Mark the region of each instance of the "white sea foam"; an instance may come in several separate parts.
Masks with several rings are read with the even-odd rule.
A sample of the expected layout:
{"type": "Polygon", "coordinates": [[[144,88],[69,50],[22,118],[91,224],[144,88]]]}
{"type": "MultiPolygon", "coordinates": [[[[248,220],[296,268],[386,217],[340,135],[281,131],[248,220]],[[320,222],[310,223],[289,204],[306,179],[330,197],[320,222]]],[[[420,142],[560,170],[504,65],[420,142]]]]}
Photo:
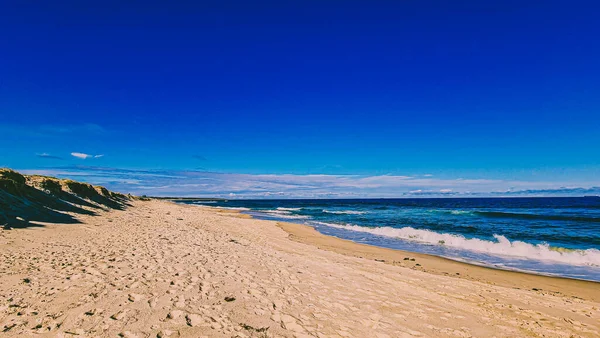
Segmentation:
{"type": "Polygon", "coordinates": [[[301,207],[297,208],[291,208],[279,207],[275,210],[286,211],[298,211],[302,209],[301,207]]]}
{"type": "Polygon", "coordinates": [[[309,216],[301,215],[295,215],[291,212],[287,210],[279,210],[279,208],[278,208],[274,210],[257,210],[257,213],[258,212],[278,217],[278,218],[295,219],[305,219],[309,218],[309,216]]]}
{"type": "Polygon", "coordinates": [[[256,210],[259,212],[271,214],[282,215],[287,215],[291,214],[291,212],[287,210],[282,210],[277,209],[273,210],[256,210]]]}
{"type": "Polygon", "coordinates": [[[472,214],[472,211],[462,210],[451,210],[450,213],[454,215],[459,215],[472,214]]]}
{"type": "Polygon", "coordinates": [[[376,235],[420,242],[424,243],[444,246],[496,255],[558,262],[573,265],[600,266],[600,250],[595,249],[579,250],[559,250],[552,248],[546,244],[532,244],[520,241],[510,241],[505,237],[501,235],[493,235],[497,242],[483,240],[475,238],[469,239],[459,235],[443,233],[439,233],[427,230],[415,229],[411,227],[396,228],[386,227],[371,228],[352,225],[340,225],[325,223],[321,224],[331,227],[353,231],[369,233],[376,235]]]}
{"type": "Polygon", "coordinates": [[[443,210],[436,209],[432,209],[434,210],[428,210],[428,212],[433,213],[440,213],[458,215],[466,215],[471,214],[474,212],[467,210],[447,210],[441,209],[443,210]]]}
{"type": "Polygon", "coordinates": [[[346,210],[327,210],[325,209],[321,211],[325,213],[336,214],[340,214],[359,215],[365,214],[368,212],[364,211],[346,210]]]}
{"type": "Polygon", "coordinates": [[[214,207],[220,209],[233,210],[248,211],[252,210],[251,209],[243,207],[214,207]]]}
{"type": "Polygon", "coordinates": [[[278,215],[276,216],[280,218],[293,219],[308,219],[311,217],[304,215],[278,215]]]}

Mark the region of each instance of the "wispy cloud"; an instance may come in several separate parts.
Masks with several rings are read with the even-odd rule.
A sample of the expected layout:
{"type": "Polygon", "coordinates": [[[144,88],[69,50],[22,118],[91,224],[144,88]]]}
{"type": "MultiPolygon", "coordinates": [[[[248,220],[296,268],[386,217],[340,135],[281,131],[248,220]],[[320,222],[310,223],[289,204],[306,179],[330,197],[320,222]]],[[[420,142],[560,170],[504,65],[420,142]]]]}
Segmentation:
{"type": "Polygon", "coordinates": [[[63,158],[58,156],[53,155],[46,153],[37,153],[36,156],[41,158],[50,159],[63,160],[63,158]]]}
{"type": "Polygon", "coordinates": [[[202,161],[207,161],[207,160],[204,156],[200,155],[193,155],[192,157],[195,159],[202,161]]]}
{"type": "Polygon", "coordinates": [[[363,176],[359,175],[312,175],[223,173],[202,171],[154,170],[139,170],[86,166],[73,166],[71,167],[58,167],[42,170],[24,170],[27,172],[71,178],[104,185],[113,190],[141,195],[172,196],[185,196],[237,198],[331,198],[404,197],[467,196],[563,196],[596,194],[600,193],[600,182],[589,182],[574,186],[561,182],[535,182],[508,180],[470,179],[469,178],[453,179],[428,178],[396,175],[363,176]]]}
{"type": "Polygon", "coordinates": [[[100,158],[104,156],[105,155],[99,154],[101,155],[94,155],[83,153],[77,152],[73,152],[70,154],[74,157],[81,159],[96,158],[100,158]]]}

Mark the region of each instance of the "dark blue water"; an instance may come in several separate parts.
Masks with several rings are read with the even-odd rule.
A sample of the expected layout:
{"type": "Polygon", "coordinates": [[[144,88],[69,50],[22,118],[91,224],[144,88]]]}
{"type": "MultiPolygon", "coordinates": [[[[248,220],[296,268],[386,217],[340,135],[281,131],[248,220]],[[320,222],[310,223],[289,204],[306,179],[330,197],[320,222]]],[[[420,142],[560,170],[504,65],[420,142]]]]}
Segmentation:
{"type": "Polygon", "coordinates": [[[239,200],[208,202],[187,200],[183,203],[229,208],[239,208],[257,218],[308,224],[325,234],[372,245],[431,254],[493,267],[600,281],[600,197],[580,198],[520,198],[402,199],[330,200],[239,200]]]}

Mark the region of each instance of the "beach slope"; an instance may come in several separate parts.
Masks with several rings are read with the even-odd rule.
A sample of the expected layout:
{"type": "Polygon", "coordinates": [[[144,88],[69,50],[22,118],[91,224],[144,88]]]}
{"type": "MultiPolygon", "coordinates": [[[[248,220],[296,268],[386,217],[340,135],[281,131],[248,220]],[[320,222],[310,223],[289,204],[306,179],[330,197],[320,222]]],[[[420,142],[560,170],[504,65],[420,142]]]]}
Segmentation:
{"type": "Polygon", "coordinates": [[[96,215],[74,214],[79,223],[47,223],[42,226],[0,231],[0,330],[5,337],[41,336],[56,337],[203,337],[552,337],[596,337],[600,335],[600,286],[595,283],[526,275],[481,268],[474,275],[461,264],[414,254],[395,253],[401,256],[344,245],[343,250],[331,238],[321,237],[300,226],[253,219],[238,213],[155,200],[146,201],[130,200],[128,208],[95,211],[96,215]]]}

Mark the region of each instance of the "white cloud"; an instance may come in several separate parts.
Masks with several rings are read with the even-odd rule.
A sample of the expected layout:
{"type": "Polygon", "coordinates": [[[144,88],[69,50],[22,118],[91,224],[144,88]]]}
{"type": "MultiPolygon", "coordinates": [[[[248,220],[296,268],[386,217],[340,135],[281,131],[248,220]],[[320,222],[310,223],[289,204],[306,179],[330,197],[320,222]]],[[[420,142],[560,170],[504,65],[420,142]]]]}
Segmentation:
{"type": "Polygon", "coordinates": [[[36,156],[41,158],[50,159],[62,159],[61,157],[57,156],[47,153],[43,152],[45,153],[36,153],[36,156]]]}
{"type": "Polygon", "coordinates": [[[76,152],[72,152],[71,155],[78,158],[82,159],[86,159],[94,156],[92,155],[91,155],[83,153],[76,152]]]}
{"type": "Polygon", "coordinates": [[[72,152],[71,155],[77,158],[83,159],[94,158],[100,158],[104,156],[105,155],[99,154],[101,155],[94,155],[83,153],[76,152],[72,152]]]}

